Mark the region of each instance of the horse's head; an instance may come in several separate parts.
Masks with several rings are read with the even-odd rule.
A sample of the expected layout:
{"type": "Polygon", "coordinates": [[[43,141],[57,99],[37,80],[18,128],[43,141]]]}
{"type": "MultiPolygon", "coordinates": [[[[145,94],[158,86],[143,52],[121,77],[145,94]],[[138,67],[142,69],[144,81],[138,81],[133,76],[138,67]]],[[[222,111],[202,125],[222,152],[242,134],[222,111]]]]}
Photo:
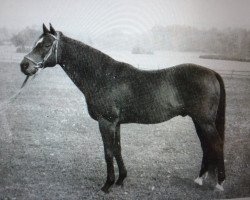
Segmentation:
{"type": "Polygon", "coordinates": [[[21,71],[25,74],[30,76],[34,74],[38,71],[38,68],[52,67],[56,65],[58,62],[58,47],[59,33],[58,31],[57,33],[50,23],[50,30],[48,30],[46,26],[43,24],[43,34],[39,37],[32,50],[32,51],[25,56],[24,57],[20,65],[21,69],[21,71]]]}

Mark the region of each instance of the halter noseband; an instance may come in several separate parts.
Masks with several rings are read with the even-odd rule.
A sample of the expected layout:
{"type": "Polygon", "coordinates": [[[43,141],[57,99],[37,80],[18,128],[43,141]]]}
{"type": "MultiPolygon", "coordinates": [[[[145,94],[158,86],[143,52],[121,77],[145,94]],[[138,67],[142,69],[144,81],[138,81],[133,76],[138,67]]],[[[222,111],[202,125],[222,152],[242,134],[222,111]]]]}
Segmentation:
{"type": "Polygon", "coordinates": [[[49,51],[45,56],[42,61],[38,62],[35,61],[31,58],[27,56],[29,55],[27,55],[23,57],[27,59],[36,65],[36,68],[44,68],[45,66],[44,67],[44,62],[46,62],[49,57],[50,57],[52,53],[54,48],[55,48],[55,55],[56,65],[58,61],[58,49],[59,37],[59,33],[57,38],[56,36],[49,34],[53,37],[54,37],[55,40],[53,41],[52,46],[49,51]]]}

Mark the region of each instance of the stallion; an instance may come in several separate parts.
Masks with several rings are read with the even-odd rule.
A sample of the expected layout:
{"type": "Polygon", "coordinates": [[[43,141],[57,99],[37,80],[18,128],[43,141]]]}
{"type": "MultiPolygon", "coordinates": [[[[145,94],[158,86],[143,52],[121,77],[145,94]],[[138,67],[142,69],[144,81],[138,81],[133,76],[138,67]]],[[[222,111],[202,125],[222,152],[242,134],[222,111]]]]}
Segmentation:
{"type": "Polygon", "coordinates": [[[205,174],[211,170],[217,170],[217,175],[218,181],[216,188],[223,190],[222,184],[225,179],[224,156],[223,150],[224,142],[225,116],[225,89],[223,81],[220,75],[212,70],[204,67],[193,64],[183,64],[169,68],[158,70],[140,70],[126,63],[117,61],[102,52],[87,45],[79,41],[69,38],[59,31],[55,31],[51,24],[49,30],[43,23],[43,33],[39,38],[31,52],[25,56],[20,64],[21,70],[25,75],[30,76],[34,75],[40,68],[52,67],[59,64],[81,92],[85,95],[88,111],[90,116],[99,123],[99,127],[103,142],[105,157],[107,168],[107,178],[102,190],[107,193],[109,189],[115,182],[114,163],[114,158],[116,159],[119,170],[119,177],[115,184],[122,185],[124,180],[127,176],[127,171],[122,158],[120,136],[120,125],[126,123],[154,124],[166,121],[178,115],[191,117],[200,140],[203,153],[202,163],[198,178],[194,181],[200,185],[202,185],[205,174]]]}

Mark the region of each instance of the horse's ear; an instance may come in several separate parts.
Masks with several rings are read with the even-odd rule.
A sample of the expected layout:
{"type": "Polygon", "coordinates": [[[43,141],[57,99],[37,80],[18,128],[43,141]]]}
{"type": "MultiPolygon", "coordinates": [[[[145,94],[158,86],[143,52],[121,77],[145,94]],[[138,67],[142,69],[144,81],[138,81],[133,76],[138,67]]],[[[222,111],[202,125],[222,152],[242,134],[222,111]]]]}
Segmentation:
{"type": "Polygon", "coordinates": [[[49,33],[49,31],[45,25],[44,23],[43,26],[43,32],[44,34],[49,33]]]}
{"type": "Polygon", "coordinates": [[[56,35],[56,31],[55,30],[51,24],[50,22],[50,33],[54,35],[56,35]]]}

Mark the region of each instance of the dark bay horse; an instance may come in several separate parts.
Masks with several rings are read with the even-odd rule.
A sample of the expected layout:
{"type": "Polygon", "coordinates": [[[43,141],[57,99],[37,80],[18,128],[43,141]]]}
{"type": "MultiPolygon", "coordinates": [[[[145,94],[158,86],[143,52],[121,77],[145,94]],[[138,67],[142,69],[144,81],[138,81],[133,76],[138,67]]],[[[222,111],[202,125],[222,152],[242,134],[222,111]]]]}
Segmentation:
{"type": "Polygon", "coordinates": [[[225,89],[223,81],[220,75],[213,71],[204,67],[192,64],[183,64],[167,69],[147,71],[140,70],[126,63],[116,61],[107,55],[83,43],[67,37],[60,32],[55,30],[50,24],[50,31],[43,24],[43,33],[31,52],[25,56],[20,65],[23,73],[30,76],[36,73],[39,68],[52,67],[59,64],[79,89],[85,96],[89,114],[93,119],[98,121],[101,134],[103,140],[106,164],[107,164],[107,178],[106,182],[102,188],[103,192],[108,192],[109,188],[115,183],[115,177],[113,159],[115,158],[117,162],[119,170],[119,177],[116,183],[118,185],[122,185],[127,173],[123,160],[121,152],[120,133],[120,125],[124,123],[132,123],[153,124],[166,121],[178,115],[191,117],[194,123],[198,136],[200,140],[203,153],[201,168],[199,175],[195,182],[201,185],[206,172],[217,169],[218,173],[218,182],[216,186],[218,189],[223,190],[222,184],[225,178],[224,159],[223,151],[224,141],[225,111],[225,89]]]}

